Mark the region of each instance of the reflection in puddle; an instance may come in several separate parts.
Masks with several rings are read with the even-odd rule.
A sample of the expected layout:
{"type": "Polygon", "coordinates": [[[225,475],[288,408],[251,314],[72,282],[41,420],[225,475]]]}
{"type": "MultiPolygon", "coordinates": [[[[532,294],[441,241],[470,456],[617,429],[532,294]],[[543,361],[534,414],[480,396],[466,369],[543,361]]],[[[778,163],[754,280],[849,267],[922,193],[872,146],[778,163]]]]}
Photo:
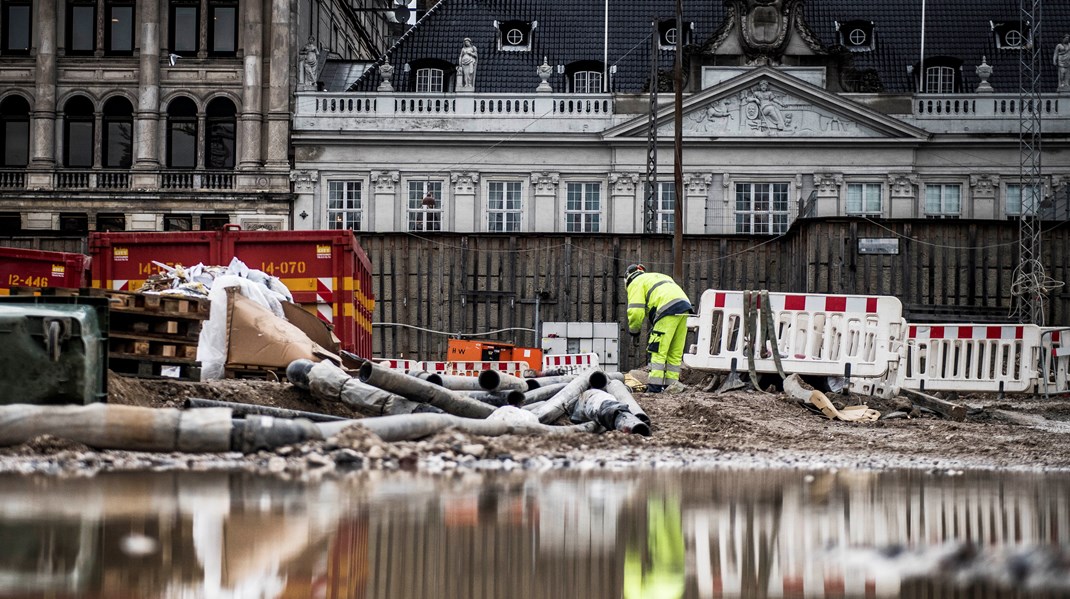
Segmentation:
{"type": "Polygon", "coordinates": [[[680,473],[460,474],[448,478],[402,473],[369,473],[336,481],[298,483],[234,473],[106,474],[91,479],[0,476],[0,597],[480,598],[525,597],[708,597],[1067,596],[1070,592],[1070,485],[1069,476],[841,472],[721,471],[680,473]]]}

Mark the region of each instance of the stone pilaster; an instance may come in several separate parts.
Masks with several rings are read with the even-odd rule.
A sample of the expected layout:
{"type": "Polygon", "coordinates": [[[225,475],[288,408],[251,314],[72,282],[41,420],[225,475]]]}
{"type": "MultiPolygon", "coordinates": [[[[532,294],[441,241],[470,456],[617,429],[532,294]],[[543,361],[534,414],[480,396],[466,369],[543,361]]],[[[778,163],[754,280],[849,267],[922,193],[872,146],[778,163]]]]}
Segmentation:
{"type": "Polygon", "coordinates": [[[288,170],[288,158],[290,115],[290,70],[295,61],[291,59],[291,42],[290,3],[285,0],[272,0],[268,102],[267,125],[267,154],[265,166],[271,169],[288,170]]]}
{"type": "Polygon", "coordinates": [[[709,209],[706,222],[706,233],[723,234],[735,232],[734,217],[733,193],[731,189],[731,177],[729,173],[723,173],[719,175],[720,185],[713,185],[714,194],[709,203],[709,209]]]}
{"type": "Polygon", "coordinates": [[[482,220],[483,212],[479,210],[478,192],[479,174],[474,172],[453,172],[450,176],[450,180],[453,186],[452,191],[452,210],[448,210],[448,203],[444,201],[442,208],[442,230],[452,230],[462,232],[476,232],[486,229],[482,220]],[[452,213],[452,220],[446,215],[452,213]],[[451,220],[453,225],[449,226],[451,220]]]}
{"type": "MultiPolygon", "coordinates": [[[[158,133],[160,125],[160,60],[161,44],[160,35],[159,0],[139,0],[136,9],[140,24],[139,57],[139,77],[138,100],[135,116],[135,159],[133,167],[136,171],[156,170],[161,166],[158,152],[160,145],[158,133]]],[[[136,189],[157,187],[155,174],[134,172],[132,186],[136,189]]]]}
{"type": "MultiPolygon", "coordinates": [[[[368,203],[369,221],[370,230],[378,232],[403,231],[407,230],[406,204],[398,201],[396,192],[400,176],[398,171],[371,171],[370,176],[372,191],[371,195],[372,201],[368,203]]],[[[320,202],[326,212],[326,197],[320,202]]]]}
{"type": "Polygon", "coordinates": [[[538,232],[557,232],[563,225],[561,216],[563,212],[558,209],[559,172],[533,172],[530,177],[533,190],[533,199],[528,213],[530,222],[534,223],[532,230],[538,232]]]}
{"type": "Polygon", "coordinates": [[[969,181],[970,189],[970,203],[964,203],[964,216],[968,214],[971,218],[981,218],[985,219],[1002,218],[1005,212],[1005,206],[1001,208],[1000,203],[997,199],[997,193],[1000,183],[999,175],[979,174],[981,175],[970,175],[969,181]]]}
{"type": "Polygon", "coordinates": [[[27,188],[48,188],[52,185],[50,172],[42,172],[51,170],[55,165],[55,148],[54,143],[56,127],[56,70],[57,2],[50,0],[44,0],[36,4],[37,13],[34,23],[38,25],[36,50],[35,75],[36,86],[34,103],[31,116],[31,154],[30,167],[27,179],[27,188]]]}
{"type": "Polygon", "coordinates": [[[683,223],[684,227],[683,232],[687,234],[701,234],[705,232],[705,215],[710,186],[713,178],[711,174],[690,173],[685,175],[685,190],[683,223]]]}
{"type": "Polygon", "coordinates": [[[846,213],[846,206],[841,204],[841,194],[844,183],[842,173],[814,173],[814,185],[816,193],[815,205],[809,217],[824,217],[837,216],[846,213]]]}
{"type": "Polygon", "coordinates": [[[643,226],[642,200],[637,199],[637,189],[642,189],[638,184],[641,178],[638,173],[623,173],[615,172],[609,174],[609,200],[606,213],[605,221],[607,225],[605,232],[616,233],[629,233],[642,232],[643,226]],[[640,209],[636,210],[637,205],[640,209]]]}
{"type": "Polygon", "coordinates": [[[918,179],[916,175],[911,173],[892,173],[888,175],[889,193],[889,218],[915,218],[919,213],[919,209],[917,191],[918,179]]]}
{"type": "MultiPolygon", "coordinates": [[[[296,170],[291,173],[291,180],[293,184],[294,196],[293,221],[295,230],[326,229],[329,225],[326,220],[327,202],[326,197],[317,206],[316,197],[316,190],[319,183],[318,170],[296,170]]],[[[365,198],[363,209],[361,228],[366,230],[370,224],[368,208],[370,203],[365,198]]]]}
{"type": "Polygon", "coordinates": [[[242,98],[239,120],[240,136],[242,140],[241,151],[238,166],[238,170],[253,170],[260,167],[262,159],[261,152],[262,100],[263,13],[261,1],[253,1],[246,4],[241,16],[244,20],[243,36],[245,41],[243,48],[244,54],[244,68],[242,98]]]}

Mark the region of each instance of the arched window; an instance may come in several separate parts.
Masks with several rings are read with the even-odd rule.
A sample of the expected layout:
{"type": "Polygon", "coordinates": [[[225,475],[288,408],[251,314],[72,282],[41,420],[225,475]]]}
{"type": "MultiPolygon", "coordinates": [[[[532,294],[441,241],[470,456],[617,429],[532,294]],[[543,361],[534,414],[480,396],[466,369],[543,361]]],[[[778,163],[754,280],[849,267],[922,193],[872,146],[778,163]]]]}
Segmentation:
{"type": "Polygon", "coordinates": [[[4,167],[23,167],[28,164],[29,132],[29,120],[30,106],[27,100],[17,95],[12,95],[0,102],[0,137],[0,143],[4,167]]]}
{"type": "Polygon", "coordinates": [[[105,168],[129,168],[132,163],[133,114],[131,102],[121,97],[110,98],[104,105],[103,114],[103,137],[102,141],[103,157],[102,163],[105,168]]]}
{"type": "Polygon", "coordinates": [[[565,69],[566,80],[572,93],[603,93],[603,63],[599,61],[589,61],[579,61],[568,64],[565,69]]]}
{"type": "Polygon", "coordinates": [[[917,81],[919,75],[918,63],[914,63],[914,76],[919,86],[919,91],[923,93],[960,93],[963,89],[961,72],[963,61],[959,58],[948,56],[934,56],[924,58],[924,71],[921,75],[922,79],[917,81]]]}
{"type": "Polygon", "coordinates": [[[193,169],[196,165],[197,131],[197,107],[191,99],[184,97],[178,97],[170,102],[167,109],[167,167],[172,168],[193,169]]]}
{"type": "Polygon", "coordinates": [[[234,104],[226,98],[216,98],[207,105],[206,116],[205,159],[207,169],[233,169],[235,165],[236,111],[234,104]]]}
{"type": "Polygon", "coordinates": [[[456,72],[455,66],[448,62],[436,59],[417,59],[406,65],[406,71],[409,76],[409,89],[421,93],[438,93],[452,90],[453,79],[452,74],[456,72]]]}
{"type": "Polygon", "coordinates": [[[67,101],[64,107],[64,166],[71,168],[89,168],[93,167],[94,149],[94,110],[92,102],[84,96],[75,96],[67,101]]]}

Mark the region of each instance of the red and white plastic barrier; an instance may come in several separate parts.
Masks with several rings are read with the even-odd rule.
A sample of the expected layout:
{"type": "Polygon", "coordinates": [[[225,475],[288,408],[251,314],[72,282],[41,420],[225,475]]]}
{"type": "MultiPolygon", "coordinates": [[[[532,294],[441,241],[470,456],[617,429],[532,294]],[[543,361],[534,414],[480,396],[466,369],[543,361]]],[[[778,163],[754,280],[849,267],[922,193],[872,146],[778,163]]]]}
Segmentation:
{"type": "MultiPolygon", "coordinates": [[[[883,377],[900,357],[894,348],[902,336],[902,305],[896,297],[808,294],[768,293],[778,351],[785,372],[829,376],[883,377]]],[[[683,364],[692,369],[729,371],[734,359],[740,372],[749,368],[744,349],[744,291],[707,290],[701,295],[698,318],[688,320],[697,325],[698,334],[694,352],[685,354],[683,364]]],[[[754,360],[756,372],[777,372],[769,347],[759,348],[754,360]]],[[[761,339],[762,324],[759,317],[758,330],[761,339]]]]}
{"type": "Polygon", "coordinates": [[[386,358],[384,359],[375,359],[374,361],[377,365],[394,370],[400,370],[406,372],[417,372],[423,370],[422,362],[414,360],[402,359],[392,359],[386,358]]]}
{"type": "Polygon", "coordinates": [[[1038,377],[1037,391],[1045,395],[1070,393],[1070,328],[1042,328],[1041,333],[1041,346],[1037,373],[1038,377]]]}
{"type": "Polygon", "coordinates": [[[481,371],[492,369],[521,378],[529,367],[526,362],[518,361],[434,361],[421,362],[419,370],[443,375],[460,376],[477,376],[481,371]]]}
{"type": "Polygon", "coordinates": [[[1036,367],[1041,338],[1040,329],[1037,325],[929,324],[909,325],[905,348],[904,363],[900,370],[901,386],[909,389],[943,391],[1010,392],[1027,392],[1033,390],[1037,374],[1036,367]]]}
{"type": "Polygon", "coordinates": [[[544,371],[549,370],[560,370],[570,374],[578,373],[591,367],[599,367],[599,361],[598,354],[594,353],[584,353],[580,354],[569,354],[543,355],[542,366],[544,371]]]}

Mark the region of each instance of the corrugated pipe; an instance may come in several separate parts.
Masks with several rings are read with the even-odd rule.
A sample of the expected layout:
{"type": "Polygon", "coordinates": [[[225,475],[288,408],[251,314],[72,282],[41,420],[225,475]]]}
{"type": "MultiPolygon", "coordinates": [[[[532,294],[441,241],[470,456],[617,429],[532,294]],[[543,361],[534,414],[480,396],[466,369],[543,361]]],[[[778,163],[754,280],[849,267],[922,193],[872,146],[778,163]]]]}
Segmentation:
{"type": "Polygon", "coordinates": [[[581,393],[589,388],[603,388],[608,380],[605,373],[595,368],[591,368],[582,372],[573,380],[538,409],[534,411],[540,422],[545,423],[554,422],[568,411],[581,393]]]}
{"type": "Polygon", "coordinates": [[[576,423],[592,421],[597,423],[606,429],[649,436],[650,432],[649,426],[631,413],[626,405],[611,394],[599,389],[588,389],[582,393],[575,403],[569,418],[576,423]]]}
{"type": "Polygon", "coordinates": [[[533,403],[543,401],[550,398],[562,389],[567,386],[567,382],[562,382],[540,387],[536,389],[524,393],[524,405],[529,405],[533,403]]]}
{"type": "Polygon", "coordinates": [[[478,376],[478,382],[481,387],[488,391],[499,391],[516,390],[522,392],[527,391],[529,387],[525,380],[493,369],[489,369],[481,372],[478,376]]]}
{"type": "Polygon", "coordinates": [[[292,362],[287,369],[287,377],[295,386],[307,390],[316,398],[332,402],[341,402],[358,413],[369,416],[404,414],[427,411],[437,411],[437,409],[424,403],[413,402],[399,395],[363,383],[328,361],[316,363],[303,359],[292,362]]]}
{"type": "Polygon", "coordinates": [[[404,374],[367,362],[359,369],[359,377],[362,382],[399,395],[413,401],[430,404],[446,412],[468,418],[485,418],[493,412],[493,407],[462,394],[404,374]]]}
{"type": "Polygon", "coordinates": [[[638,419],[645,423],[650,424],[650,419],[634,398],[629,387],[619,380],[611,379],[606,385],[605,390],[627,406],[630,412],[635,415],[638,419]]]}
{"type": "Polygon", "coordinates": [[[478,377],[446,375],[435,373],[426,377],[426,380],[431,383],[437,385],[453,390],[462,391],[484,391],[485,389],[481,386],[478,377]]]}
{"type": "Polygon", "coordinates": [[[418,439],[432,435],[448,428],[454,428],[466,433],[484,436],[499,436],[508,434],[553,435],[565,435],[594,432],[598,429],[597,424],[592,422],[571,426],[553,426],[544,424],[478,420],[445,414],[413,414],[409,415],[387,416],[359,420],[346,423],[322,423],[317,426],[324,437],[330,437],[353,425],[359,425],[374,433],[385,441],[398,441],[418,439]]]}

